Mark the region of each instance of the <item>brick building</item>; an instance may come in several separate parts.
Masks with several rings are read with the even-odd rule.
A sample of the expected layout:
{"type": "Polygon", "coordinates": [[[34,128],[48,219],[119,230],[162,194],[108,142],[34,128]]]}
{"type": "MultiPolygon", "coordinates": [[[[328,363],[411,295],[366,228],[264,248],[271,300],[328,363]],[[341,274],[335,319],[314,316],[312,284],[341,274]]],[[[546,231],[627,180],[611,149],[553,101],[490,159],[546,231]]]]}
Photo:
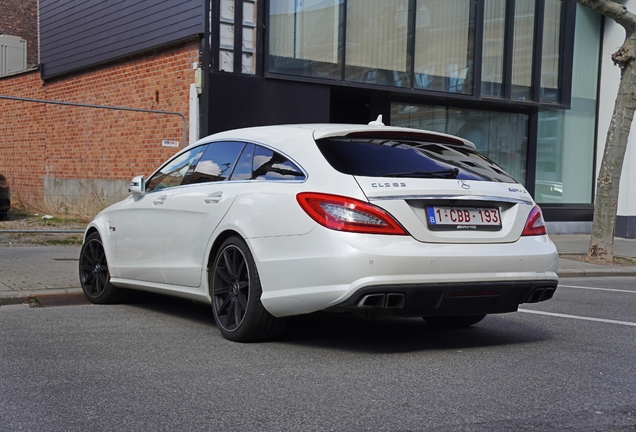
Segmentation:
{"type": "MultiPolygon", "coordinates": [[[[62,212],[72,209],[89,215],[107,204],[121,198],[126,192],[129,179],[138,174],[149,174],[159,164],[184,144],[184,130],[189,125],[178,115],[39,103],[30,101],[0,99],[0,169],[9,179],[16,200],[62,212]],[[167,140],[171,146],[161,145],[167,140]]],[[[114,59],[107,59],[95,64],[73,64],[71,73],[57,63],[49,60],[60,41],[59,35],[47,33],[47,26],[56,27],[60,25],[46,20],[47,5],[54,2],[40,1],[41,30],[45,41],[42,58],[48,61],[38,69],[0,78],[0,95],[22,98],[144,110],[182,113],[188,122],[191,85],[194,81],[193,63],[198,65],[200,38],[196,32],[161,45],[145,49],[130,57],[126,51],[114,59]]],[[[37,21],[29,21],[31,29],[23,28],[19,36],[37,41],[38,32],[37,21]]],[[[31,8],[11,9],[14,14],[37,13],[37,2],[32,1],[31,8]]],[[[56,61],[64,56],[53,54],[56,61]]],[[[50,8],[49,13],[55,15],[55,8],[50,8]]],[[[85,53],[82,58],[91,57],[85,53]]]]}
{"type": "MultiPolygon", "coordinates": [[[[108,2],[103,0],[39,0],[40,57],[38,71],[0,79],[0,94],[44,99],[183,113],[187,120],[188,140],[230,128],[279,123],[318,122],[365,123],[382,114],[386,123],[456,134],[475,142],[479,150],[509,171],[529,190],[542,207],[551,232],[589,232],[592,218],[596,161],[604,140],[613,92],[599,91],[616,83],[616,71],[604,71],[611,47],[602,39],[604,34],[615,39],[616,27],[574,2],[553,0],[184,0],[108,2]]],[[[65,202],[85,203],[94,198],[99,206],[125,193],[125,184],[134,174],[147,174],[176,149],[162,146],[165,140],[183,142],[180,117],[0,100],[0,171],[6,172],[19,198],[48,201],[62,207],[65,202]]],[[[621,191],[617,235],[636,236],[636,199],[621,191]]]]}

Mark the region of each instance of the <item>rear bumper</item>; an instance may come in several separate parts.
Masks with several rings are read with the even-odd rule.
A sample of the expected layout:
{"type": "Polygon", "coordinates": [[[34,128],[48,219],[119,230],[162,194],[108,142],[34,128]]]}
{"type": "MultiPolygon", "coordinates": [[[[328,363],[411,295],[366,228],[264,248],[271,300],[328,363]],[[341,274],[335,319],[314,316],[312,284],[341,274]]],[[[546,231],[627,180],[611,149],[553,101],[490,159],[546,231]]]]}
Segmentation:
{"type": "MultiPolygon", "coordinates": [[[[528,301],[535,289],[557,287],[557,250],[547,236],[523,237],[514,243],[474,244],[426,244],[405,236],[365,235],[332,231],[320,227],[305,235],[247,239],[255,259],[263,290],[261,302],[270,313],[278,317],[309,313],[321,310],[343,310],[357,303],[368,293],[403,294],[404,312],[425,310],[426,315],[439,315],[507,312],[516,310],[518,304],[528,301]],[[498,291],[497,298],[452,294],[465,291],[498,291]]],[[[399,296],[390,296],[387,303],[400,302],[399,296]]]]}
{"type": "Polygon", "coordinates": [[[556,280],[485,282],[399,285],[376,286],[360,289],[349,299],[328,309],[335,312],[352,311],[361,311],[373,313],[383,313],[398,316],[440,316],[485,314],[515,312],[521,303],[533,303],[548,300],[553,296],[558,284],[556,280]]]}

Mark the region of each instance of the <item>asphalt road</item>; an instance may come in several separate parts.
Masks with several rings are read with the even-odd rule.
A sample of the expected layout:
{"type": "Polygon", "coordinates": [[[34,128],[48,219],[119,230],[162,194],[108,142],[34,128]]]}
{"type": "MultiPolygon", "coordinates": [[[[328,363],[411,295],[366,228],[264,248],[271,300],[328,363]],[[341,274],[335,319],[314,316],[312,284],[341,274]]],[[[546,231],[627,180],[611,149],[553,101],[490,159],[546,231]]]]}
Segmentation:
{"type": "Polygon", "coordinates": [[[508,431],[636,431],[636,277],[563,279],[553,301],[523,307],[524,312],[490,316],[473,328],[460,330],[435,330],[419,319],[367,321],[347,316],[318,314],[295,319],[281,341],[258,344],[241,344],[225,341],[214,326],[209,308],[188,302],[148,296],[128,305],[103,306],[85,305],[33,308],[21,305],[0,307],[0,431],[213,430],[236,431],[259,430],[301,430],[394,431],[398,430],[455,431],[503,430],[508,431]]]}

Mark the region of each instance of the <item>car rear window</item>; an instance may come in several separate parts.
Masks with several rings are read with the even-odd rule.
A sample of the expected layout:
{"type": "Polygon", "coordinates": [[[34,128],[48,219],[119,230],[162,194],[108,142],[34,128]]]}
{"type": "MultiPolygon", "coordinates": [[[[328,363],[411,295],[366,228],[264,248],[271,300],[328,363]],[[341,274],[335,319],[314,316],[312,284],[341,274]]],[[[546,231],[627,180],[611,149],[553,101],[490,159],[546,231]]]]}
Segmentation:
{"type": "Polygon", "coordinates": [[[316,141],[321,152],[334,169],[345,174],[372,177],[453,178],[458,179],[505,182],[517,182],[514,178],[489,159],[467,146],[397,139],[383,139],[338,137],[321,139],[316,141]]]}

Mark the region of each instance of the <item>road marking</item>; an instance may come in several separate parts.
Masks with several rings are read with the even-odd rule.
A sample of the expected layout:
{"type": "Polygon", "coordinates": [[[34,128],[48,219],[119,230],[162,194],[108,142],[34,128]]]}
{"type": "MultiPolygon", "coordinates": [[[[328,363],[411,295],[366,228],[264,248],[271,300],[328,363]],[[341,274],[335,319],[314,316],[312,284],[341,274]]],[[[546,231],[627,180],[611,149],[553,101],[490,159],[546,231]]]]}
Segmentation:
{"type": "Polygon", "coordinates": [[[636,322],[629,322],[603,319],[587,317],[583,317],[579,316],[562,314],[546,312],[532,310],[518,309],[519,312],[523,312],[527,313],[543,315],[558,317],[582,320],[599,322],[632,326],[636,327],[636,322]]]}
{"type": "Polygon", "coordinates": [[[583,289],[594,290],[606,291],[617,292],[629,293],[636,294],[636,291],[626,290],[615,289],[599,288],[590,287],[578,286],[565,285],[559,284],[558,287],[571,288],[583,289]]]}

